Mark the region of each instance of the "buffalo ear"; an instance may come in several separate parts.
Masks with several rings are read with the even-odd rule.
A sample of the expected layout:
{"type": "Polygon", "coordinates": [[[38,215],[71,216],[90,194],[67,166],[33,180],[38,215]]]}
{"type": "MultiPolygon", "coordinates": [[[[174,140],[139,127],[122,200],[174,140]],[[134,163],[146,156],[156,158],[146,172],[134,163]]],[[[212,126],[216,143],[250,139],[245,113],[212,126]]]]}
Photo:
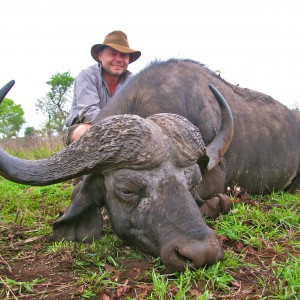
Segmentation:
{"type": "Polygon", "coordinates": [[[102,237],[103,218],[101,214],[100,209],[95,205],[91,205],[79,215],[70,219],[65,220],[65,214],[58,220],[53,223],[53,234],[50,238],[51,241],[60,241],[64,240],[68,241],[89,242],[99,239],[102,237]]]}
{"type": "Polygon", "coordinates": [[[104,197],[105,195],[104,176],[91,174],[84,177],[75,187],[72,193],[72,202],[60,219],[59,219],[53,223],[53,236],[49,239],[57,241],[62,240],[88,242],[101,238],[102,234],[103,218],[100,211],[100,207],[104,205],[105,200],[104,197]]]}

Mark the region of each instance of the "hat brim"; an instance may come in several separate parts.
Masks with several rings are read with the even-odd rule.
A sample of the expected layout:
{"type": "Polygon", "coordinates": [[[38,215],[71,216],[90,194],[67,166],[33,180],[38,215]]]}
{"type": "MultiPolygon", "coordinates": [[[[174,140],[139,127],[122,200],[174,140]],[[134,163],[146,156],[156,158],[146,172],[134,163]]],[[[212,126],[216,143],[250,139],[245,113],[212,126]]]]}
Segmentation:
{"type": "Polygon", "coordinates": [[[130,54],[129,55],[129,64],[135,61],[141,56],[141,52],[136,50],[131,49],[125,46],[119,44],[115,44],[111,43],[112,44],[98,44],[94,45],[91,49],[91,54],[94,60],[98,62],[100,62],[98,56],[100,49],[106,46],[110,47],[122,53],[130,54]]]}

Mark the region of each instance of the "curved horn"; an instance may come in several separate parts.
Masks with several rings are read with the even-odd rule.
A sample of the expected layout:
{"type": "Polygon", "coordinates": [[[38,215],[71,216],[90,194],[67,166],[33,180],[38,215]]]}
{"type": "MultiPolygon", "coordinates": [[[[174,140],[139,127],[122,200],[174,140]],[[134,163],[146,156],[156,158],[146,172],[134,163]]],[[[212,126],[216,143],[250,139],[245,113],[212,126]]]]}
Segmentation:
{"type": "Polygon", "coordinates": [[[221,112],[221,124],[219,132],[212,142],[207,146],[207,154],[209,158],[209,162],[207,167],[207,171],[209,171],[216,167],[222,159],[230,144],[233,136],[234,128],[234,124],[232,114],[229,106],[227,102],[220,92],[212,85],[210,83],[209,87],[216,99],[219,105],[221,112]]]}
{"type": "Polygon", "coordinates": [[[161,139],[162,129],[149,120],[147,120],[135,115],[118,115],[104,119],[90,128],[81,138],[79,141],[73,143],[67,148],[55,154],[48,159],[32,160],[19,159],[8,154],[0,148],[0,175],[12,181],[19,183],[33,185],[48,185],[68,180],[86,174],[103,171],[111,168],[116,169],[128,166],[129,165],[133,168],[138,169],[142,167],[147,168],[159,164],[163,159],[166,147],[164,143],[161,139]]]}
{"type": "Polygon", "coordinates": [[[9,91],[15,83],[15,82],[16,81],[12,80],[9,82],[4,86],[2,88],[0,91],[0,104],[4,98],[9,91]]]}

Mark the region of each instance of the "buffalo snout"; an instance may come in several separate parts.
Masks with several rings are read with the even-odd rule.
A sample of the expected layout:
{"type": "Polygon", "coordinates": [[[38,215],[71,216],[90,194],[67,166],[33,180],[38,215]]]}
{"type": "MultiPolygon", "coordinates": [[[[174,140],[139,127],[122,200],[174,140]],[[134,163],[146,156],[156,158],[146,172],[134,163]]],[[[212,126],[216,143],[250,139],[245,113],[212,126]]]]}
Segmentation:
{"type": "Polygon", "coordinates": [[[199,239],[187,240],[185,238],[173,240],[173,241],[163,246],[161,249],[160,257],[165,266],[165,273],[172,273],[178,271],[184,271],[186,267],[193,269],[199,268],[207,265],[211,265],[224,258],[224,252],[220,240],[214,231],[209,229],[207,236],[203,239],[199,239]]]}

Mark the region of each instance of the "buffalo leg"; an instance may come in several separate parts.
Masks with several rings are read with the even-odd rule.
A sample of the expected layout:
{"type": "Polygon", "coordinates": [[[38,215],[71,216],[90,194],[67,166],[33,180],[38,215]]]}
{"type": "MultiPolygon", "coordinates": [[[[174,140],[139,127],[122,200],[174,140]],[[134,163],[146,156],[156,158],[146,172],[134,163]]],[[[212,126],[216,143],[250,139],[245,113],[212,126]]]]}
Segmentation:
{"type": "Polygon", "coordinates": [[[220,162],[220,165],[207,173],[204,173],[202,180],[200,184],[197,188],[197,194],[201,197],[197,197],[201,199],[200,200],[194,197],[198,205],[203,216],[204,217],[215,219],[221,214],[228,213],[232,205],[232,200],[227,195],[223,194],[226,181],[225,167],[220,162]],[[213,197],[210,196],[213,195],[213,197]]]}
{"type": "Polygon", "coordinates": [[[216,195],[210,199],[205,200],[201,206],[200,205],[200,210],[202,214],[203,217],[211,218],[212,219],[216,219],[220,214],[224,214],[228,213],[232,206],[232,201],[229,196],[220,193],[216,195]]]}
{"type": "Polygon", "coordinates": [[[285,188],[285,191],[290,193],[295,194],[300,193],[300,174],[296,176],[293,180],[290,185],[285,188]]]}

